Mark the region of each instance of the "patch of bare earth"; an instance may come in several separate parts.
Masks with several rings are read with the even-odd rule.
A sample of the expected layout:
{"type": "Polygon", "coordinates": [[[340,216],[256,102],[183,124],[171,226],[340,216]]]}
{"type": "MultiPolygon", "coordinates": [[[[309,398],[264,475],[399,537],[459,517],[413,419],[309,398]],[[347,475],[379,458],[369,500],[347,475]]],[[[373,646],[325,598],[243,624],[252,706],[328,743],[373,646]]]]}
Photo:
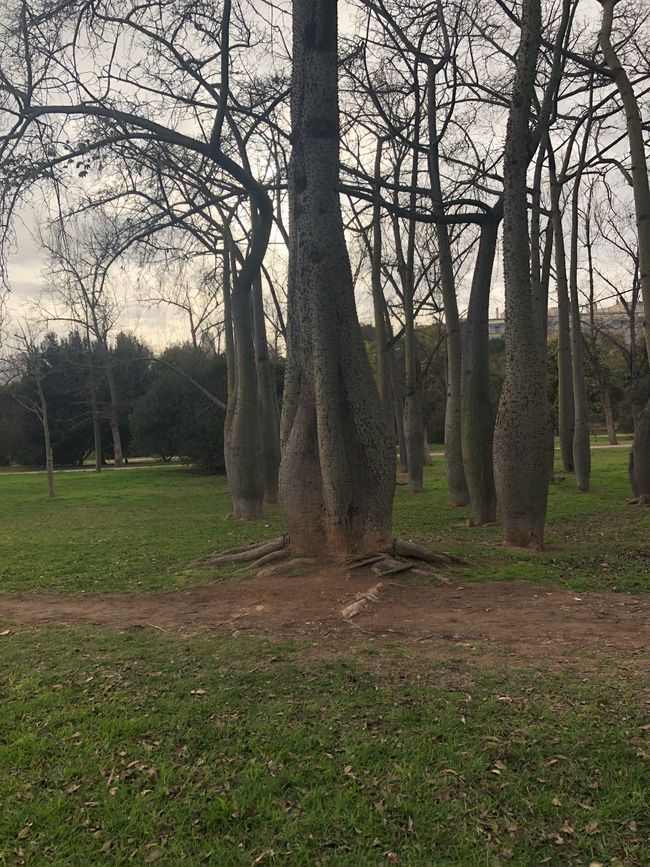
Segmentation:
{"type": "Polygon", "coordinates": [[[535,663],[559,664],[577,655],[603,661],[619,659],[638,668],[650,668],[650,596],[571,592],[522,582],[460,583],[432,584],[398,576],[378,582],[378,577],[330,567],[299,578],[281,574],[251,578],[235,583],[215,583],[183,591],[89,596],[52,596],[34,593],[0,594],[0,618],[10,624],[30,625],[87,623],[113,629],[150,628],[185,634],[257,634],[273,637],[306,636],[339,646],[360,640],[405,645],[435,657],[449,656],[450,651],[475,652],[487,662],[510,657],[535,663]]]}

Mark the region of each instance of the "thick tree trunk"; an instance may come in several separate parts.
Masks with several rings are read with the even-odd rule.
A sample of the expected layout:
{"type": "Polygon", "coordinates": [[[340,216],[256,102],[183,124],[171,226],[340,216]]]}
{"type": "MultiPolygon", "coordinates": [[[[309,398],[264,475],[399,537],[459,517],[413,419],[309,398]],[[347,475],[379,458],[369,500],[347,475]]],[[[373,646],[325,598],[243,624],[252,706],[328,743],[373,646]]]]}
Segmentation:
{"type": "MultiPolygon", "coordinates": [[[[639,260],[641,293],[645,310],[645,334],[647,353],[650,361],[650,185],[643,133],[643,125],[637,99],[628,76],[619,59],[611,40],[614,7],[616,0],[600,0],[603,7],[603,17],[599,40],[605,59],[611,70],[624,106],[631,159],[631,170],[639,248],[639,260]]],[[[634,471],[638,496],[644,501],[650,502],[650,400],[639,417],[636,428],[633,450],[634,460],[634,471]]]]}
{"type": "Polygon", "coordinates": [[[269,356],[265,325],[261,273],[258,273],[253,283],[253,304],[256,362],[259,402],[259,411],[262,443],[264,486],[265,491],[264,498],[266,503],[276,503],[278,498],[280,452],[279,412],[273,367],[269,356]]]}
{"type": "Polygon", "coordinates": [[[390,543],[395,467],[395,450],[362,339],[356,312],[351,268],[345,242],[338,192],[339,161],[338,156],[339,136],[337,62],[337,0],[293,0],[293,70],[291,95],[292,151],[289,180],[290,231],[288,303],[287,367],[282,416],[282,459],[279,484],[292,547],[304,554],[344,558],[350,554],[384,547],[390,543]]]}
{"type": "Polygon", "coordinates": [[[497,506],[492,453],[493,449],[494,420],[490,384],[488,320],[490,291],[501,211],[500,206],[497,212],[482,224],[478,251],[475,265],[468,309],[463,357],[462,400],[462,440],[465,475],[469,491],[474,523],[480,525],[495,522],[497,506]]]}
{"type": "MultiPolygon", "coordinates": [[[[442,222],[437,222],[435,228],[438,245],[440,278],[447,335],[447,389],[445,419],[445,460],[448,488],[453,506],[466,506],[470,500],[463,462],[461,389],[462,367],[462,346],[453,263],[448,226],[442,222]]],[[[444,214],[439,165],[439,147],[437,128],[435,66],[429,61],[427,81],[429,138],[428,166],[432,197],[432,210],[441,218],[444,214]]]]}
{"type": "Polygon", "coordinates": [[[560,186],[556,177],[552,153],[549,149],[549,165],[551,176],[551,216],[554,228],[557,300],[558,304],[558,348],[557,361],[558,383],[558,428],[560,448],[564,472],[574,473],[573,445],[575,422],[575,414],[572,371],[572,355],[571,348],[569,295],[566,265],[566,257],[560,200],[560,186]]]}
{"type": "Polygon", "coordinates": [[[526,180],[529,142],[528,126],[540,37],[541,17],[539,0],[523,0],[521,41],[517,55],[517,66],[507,127],[504,155],[504,226],[503,230],[506,340],[505,378],[497,415],[494,444],[495,478],[505,544],[521,547],[543,548],[548,489],[547,455],[549,438],[546,381],[542,373],[537,322],[531,289],[526,180]]]}

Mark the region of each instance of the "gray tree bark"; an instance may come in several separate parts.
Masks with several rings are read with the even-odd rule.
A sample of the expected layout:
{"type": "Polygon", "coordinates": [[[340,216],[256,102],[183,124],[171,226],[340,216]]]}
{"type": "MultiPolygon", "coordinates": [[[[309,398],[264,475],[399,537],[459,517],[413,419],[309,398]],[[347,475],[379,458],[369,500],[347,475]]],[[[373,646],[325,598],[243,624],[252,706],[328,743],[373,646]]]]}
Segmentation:
{"type": "Polygon", "coordinates": [[[568,473],[574,472],[573,444],[575,423],[574,393],[573,389],[569,294],[566,265],[566,256],[560,198],[561,187],[556,176],[554,158],[551,148],[548,148],[549,161],[551,212],[554,230],[554,241],[558,311],[558,351],[557,360],[558,382],[558,426],[560,449],[564,471],[568,473]]]}
{"type": "MultiPolygon", "coordinates": [[[[647,353],[650,361],[650,254],[650,187],[643,135],[643,126],[637,99],[628,76],[611,41],[614,7],[616,0],[601,0],[603,15],[599,41],[606,62],[612,71],[625,111],[631,161],[631,168],[638,238],[641,292],[646,313],[645,334],[647,353]]],[[[650,504],[650,400],[639,416],[635,429],[633,449],[633,470],[636,493],[642,503],[650,504]]]]}
{"type": "MultiPolygon", "coordinates": [[[[462,368],[462,341],[457,303],[455,279],[448,226],[443,222],[437,222],[435,227],[439,254],[440,278],[447,335],[447,387],[445,421],[445,460],[448,488],[453,506],[466,506],[470,500],[463,461],[461,388],[462,368]]],[[[432,198],[432,208],[435,214],[443,217],[444,211],[439,165],[439,139],[437,130],[435,65],[429,61],[427,80],[429,143],[428,164],[432,198]]]]}
{"type": "Polygon", "coordinates": [[[337,62],[337,0],[293,0],[293,68],[291,97],[292,153],[289,179],[290,233],[288,299],[287,368],[281,427],[282,450],[280,488],[287,525],[293,547],[304,554],[341,558],[353,553],[385,547],[390,541],[395,469],[395,450],[362,339],[355,307],[352,275],[346,246],[338,192],[339,170],[339,128],[337,62]]]}
{"type": "Polygon", "coordinates": [[[494,480],[493,453],[494,416],[490,385],[488,320],[491,282],[501,211],[499,206],[497,211],[481,225],[479,247],[475,264],[468,308],[462,363],[462,453],[474,524],[480,525],[496,521],[497,500],[494,480]]]}
{"type": "Polygon", "coordinates": [[[253,310],[257,379],[259,402],[259,415],[263,455],[264,497],[265,503],[276,503],[278,499],[280,455],[279,411],[273,367],[269,355],[265,323],[261,275],[258,271],[253,284],[253,310]]]}
{"type": "Polygon", "coordinates": [[[547,459],[549,435],[546,384],[541,365],[537,320],[531,287],[526,178],[529,148],[529,119],[541,33],[540,0],[523,0],[522,27],[506,135],[504,155],[504,225],[503,229],[506,341],[505,378],[496,421],[494,445],[496,486],[505,543],[514,547],[543,548],[548,489],[547,459]]]}

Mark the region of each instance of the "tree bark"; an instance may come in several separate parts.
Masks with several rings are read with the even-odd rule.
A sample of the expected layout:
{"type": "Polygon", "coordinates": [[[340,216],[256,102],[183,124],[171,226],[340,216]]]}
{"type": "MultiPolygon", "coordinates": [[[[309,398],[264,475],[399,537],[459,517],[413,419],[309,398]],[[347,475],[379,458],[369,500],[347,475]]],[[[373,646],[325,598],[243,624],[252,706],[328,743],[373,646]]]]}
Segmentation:
{"type": "Polygon", "coordinates": [[[53,453],[51,439],[47,403],[41,382],[37,375],[36,383],[40,404],[40,416],[43,432],[46,463],[46,473],[48,497],[52,499],[55,495],[54,478],[53,453]]]}
{"type": "Polygon", "coordinates": [[[114,450],[114,467],[123,467],[124,460],[119,423],[118,399],[117,390],[110,359],[110,354],[108,346],[105,342],[102,346],[102,351],[104,358],[106,380],[108,384],[110,400],[110,404],[109,419],[114,450]]]}
{"type": "Polygon", "coordinates": [[[493,411],[490,385],[489,342],[488,322],[491,281],[502,208],[498,207],[495,212],[482,224],[468,307],[462,368],[462,453],[474,524],[480,525],[495,522],[497,505],[493,463],[493,440],[495,416],[493,411]]]}
{"type": "Polygon", "coordinates": [[[558,426],[560,449],[564,472],[574,473],[573,445],[575,422],[575,414],[572,372],[572,359],[570,327],[569,294],[566,266],[566,256],[560,199],[561,188],[555,173],[555,165],[552,151],[549,146],[549,163],[551,202],[551,217],[554,229],[557,300],[558,304],[558,348],[557,361],[558,383],[558,426]]]}
{"type": "MultiPolygon", "coordinates": [[[[440,281],[447,334],[447,387],[445,421],[445,462],[448,488],[453,506],[466,506],[470,500],[463,462],[461,389],[462,367],[462,341],[457,303],[455,279],[448,226],[443,222],[436,222],[435,228],[438,245],[440,272],[440,281]]],[[[439,165],[439,139],[437,130],[435,65],[430,61],[428,65],[427,83],[429,139],[428,165],[432,197],[432,211],[439,216],[444,216],[444,210],[439,165]]]]}
{"type": "Polygon", "coordinates": [[[258,271],[253,284],[253,310],[257,377],[259,401],[259,413],[263,455],[264,497],[265,503],[276,503],[278,499],[280,455],[279,411],[273,366],[269,354],[265,323],[261,275],[258,271]]]}
{"type": "Polygon", "coordinates": [[[526,179],[529,148],[529,120],[540,41],[541,17],[539,0],[523,0],[522,28],[504,150],[504,225],[503,232],[506,338],[505,378],[496,421],[494,446],[496,486],[505,544],[536,549],[543,548],[548,489],[547,455],[549,438],[546,381],[542,373],[537,322],[531,288],[526,179]]]}
{"type": "MultiPolygon", "coordinates": [[[[601,0],[603,15],[599,41],[605,60],[613,73],[615,82],[624,105],[631,160],[631,170],[639,248],[640,285],[645,311],[645,334],[647,354],[650,359],[650,186],[643,134],[643,125],[638,103],[633,87],[612,43],[611,38],[615,0],[601,0]]],[[[633,460],[637,494],[643,501],[650,502],[650,400],[637,420],[633,449],[633,460]]]]}
{"type": "Polygon", "coordinates": [[[89,329],[87,328],[86,332],[89,372],[89,386],[93,432],[95,459],[95,472],[100,473],[102,469],[102,450],[101,431],[97,401],[97,393],[93,353],[91,345],[89,329]]]}
{"type": "Polygon", "coordinates": [[[585,159],[590,125],[586,129],[580,157],[580,168],[574,180],[571,208],[571,235],[569,280],[571,315],[571,347],[574,407],[573,461],[576,474],[576,487],[579,492],[588,492],[590,485],[591,462],[590,439],[589,406],[584,369],[583,346],[578,285],[578,241],[579,219],[579,194],[582,171],[585,159]]]}
{"type": "Polygon", "coordinates": [[[339,172],[339,126],[337,66],[337,0],[293,0],[293,68],[291,97],[292,153],[289,177],[290,233],[288,299],[287,368],[281,427],[282,450],[280,489],[292,546],[302,554],[343,558],[357,552],[386,547],[390,541],[395,469],[395,450],[363,342],[355,308],[353,280],[346,246],[338,192],[339,172]]]}

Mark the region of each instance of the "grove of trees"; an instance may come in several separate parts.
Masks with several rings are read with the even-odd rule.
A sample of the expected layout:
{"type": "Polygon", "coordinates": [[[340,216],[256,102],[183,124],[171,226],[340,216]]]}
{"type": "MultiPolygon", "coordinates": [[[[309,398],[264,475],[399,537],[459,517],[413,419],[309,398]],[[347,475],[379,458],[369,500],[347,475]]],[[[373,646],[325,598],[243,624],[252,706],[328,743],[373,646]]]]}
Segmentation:
{"type": "Polygon", "coordinates": [[[225,464],[235,518],[258,521],[266,503],[282,502],[291,549],[302,556],[344,558],[392,548],[392,505],[398,456],[414,496],[422,493],[427,440],[444,437],[449,501],[470,506],[475,524],[500,523],[505,545],[542,549],[556,431],[565,473],[575,473],[577,491],[589,495],[592,425],[604,425],[611,443],[621,426],[634,433],[629,477],[635,504],[650,505],[650,331],[642,318],[650,308],[650,189],[648,185],[650,38],[647,11],[639,0],[353,0],[294,0],[290,3],[102,0],[5,0],[0,13],[0,215],[2,279],[9,290],[11,255],[30,221],[44,259],[42,292],[28,310],[4,298],[0,452],[4,461],[79,463],[94,453],[97,471],[108,456],[118,465],[138,448],[165,459],[178,455],[211,470],[225,464]],[[166,305],[186,324],[188,343],[156,351],[121,325],[133,298],[145,309],[166,305]],[[505,340],[490,341],[490,308],[505,309],[505,340]],[[603,308],[616,306],[624,325],[610,329],[603,308]],[[557,332],[549,335],[549,308],[556,308],[557,332]]]}

